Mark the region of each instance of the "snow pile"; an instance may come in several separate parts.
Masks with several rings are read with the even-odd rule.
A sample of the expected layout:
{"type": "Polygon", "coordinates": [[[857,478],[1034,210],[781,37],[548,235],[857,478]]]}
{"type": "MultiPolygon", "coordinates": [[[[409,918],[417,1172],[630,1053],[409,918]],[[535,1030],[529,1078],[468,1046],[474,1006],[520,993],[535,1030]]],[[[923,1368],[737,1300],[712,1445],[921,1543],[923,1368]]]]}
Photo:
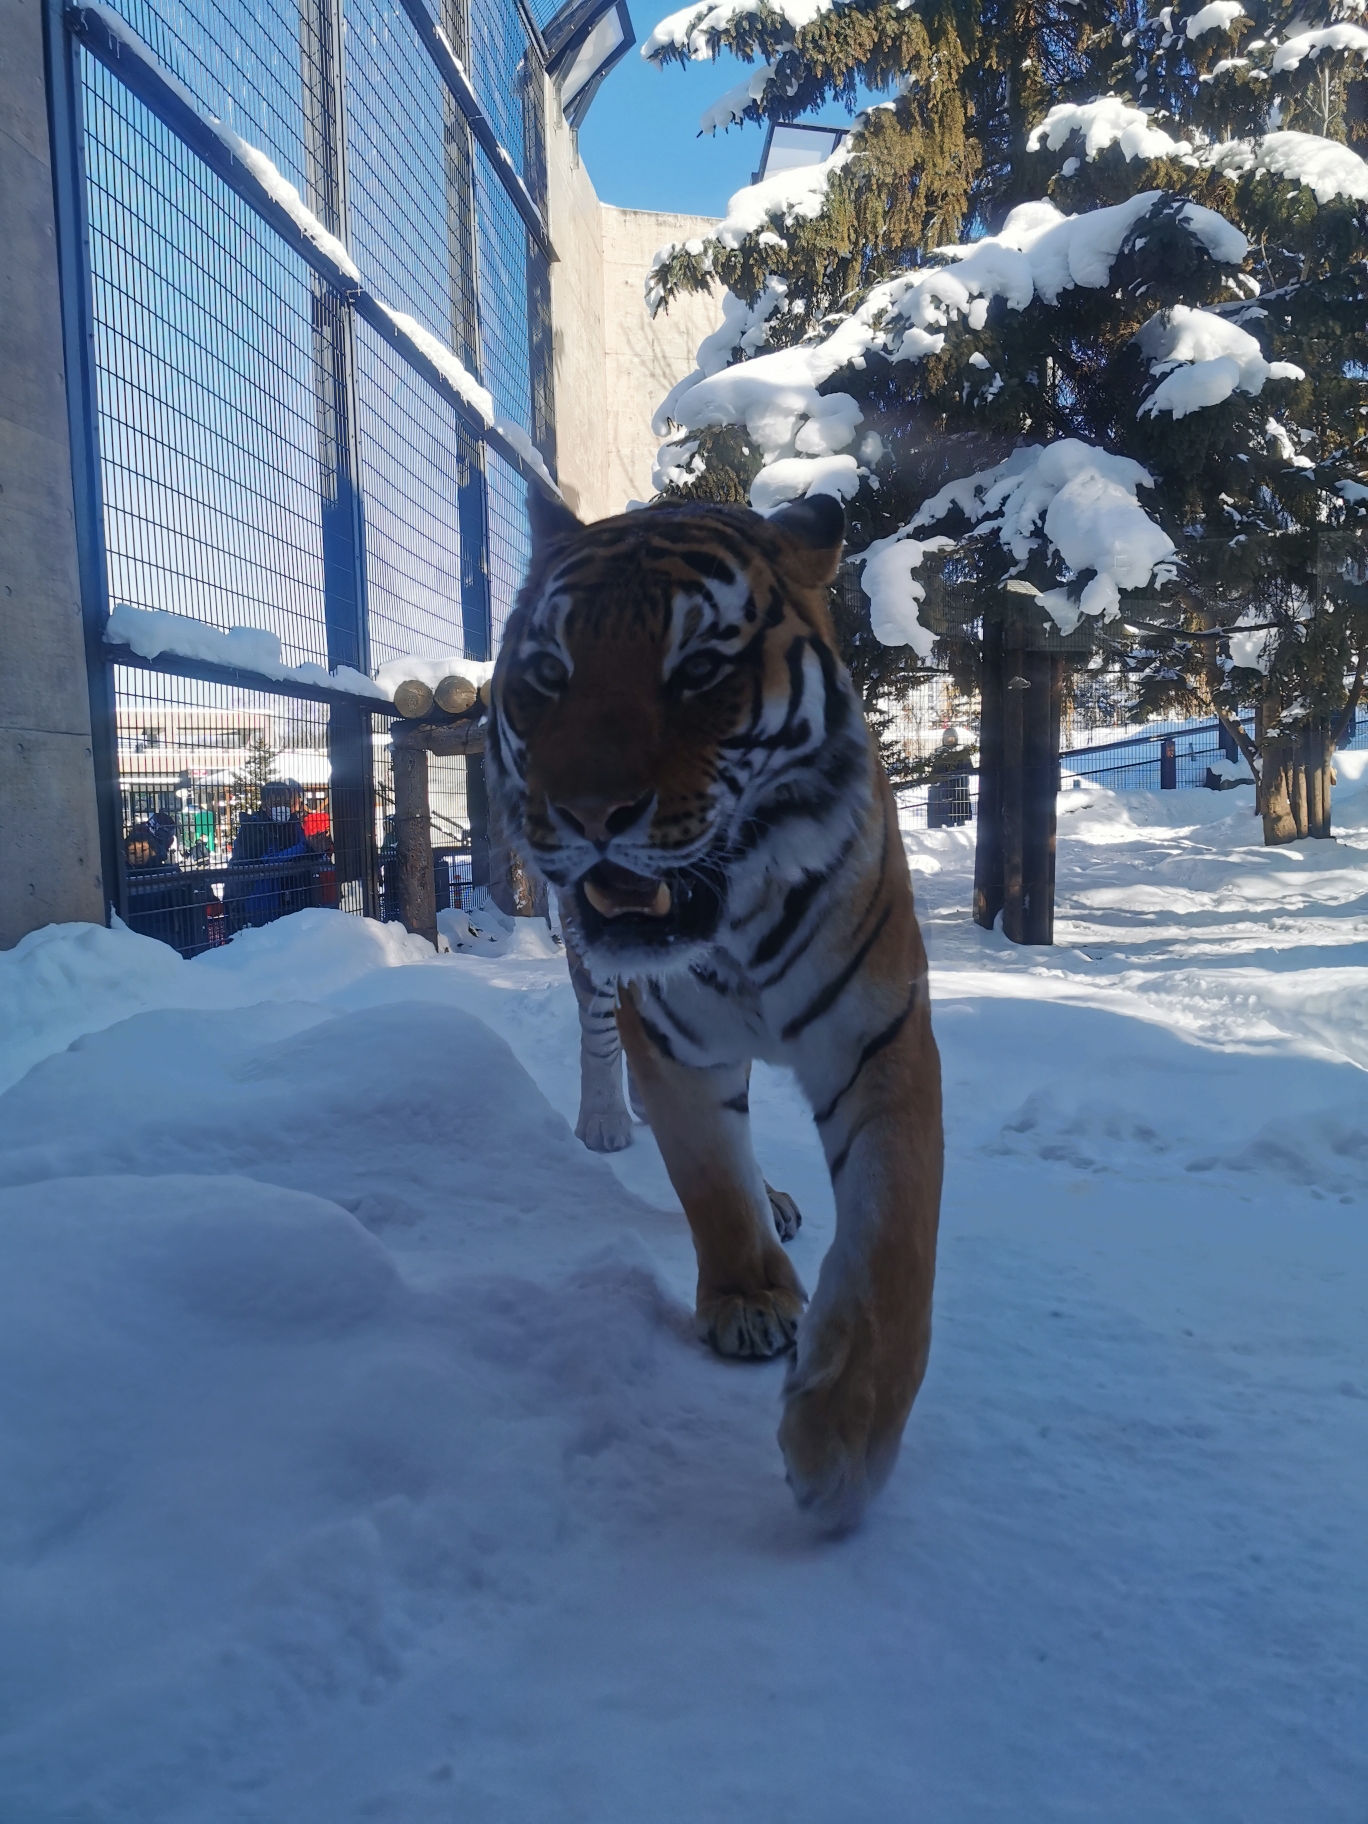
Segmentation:
{"type": "Polygon", "coordinates": [[[641,55],[649,61],[666,51],[682,51],[693,60],[711,59],[715,54],[711,38],[748,14],[763,16],[768,25],[776,19],[796,33],[848,0],[705,0],[705,4],[688,6],[660,20],[642,46],[641,55]]]}
{"type": "Polygon", "coordinates": [[[1186,16],[1183,22],[1186,37],[1190,40],[1196,40],[1214,30],[1229,32],[1235,20],[1247,16],[1240,0],[1209,0],[1208,4],[1186,16]]]}
{"type": "Polygon", "coordinates": [[[456,676],[464,678],[478,689],[492,677],[495,662],[475,660],[456,655],[440,656],[407,656],[388,661],[377,671],[376,684],[391,701],[398,686],[407,681],[420,681],[434,689],[446,678],[456,676]]]}
{"type": "Polygon", "coordinates": [[[1274,74],[1296,70],[1307,57],[1314,61],[1325,51],[1339,51],[1351,53],[1361,57],[1368,56],[1368,30],[1349,23],[1340,23],[1318,29],[1289,35],[1274,51],[1271,68],[1274,74]]]}
{"type": "Polygon", "coordinates": [[[1024,566],[1039,547],[1041,531],[1048,547],[1075,576],[1092,573],[1076,598],[1066,587],[1043,592],[1036,598],[1067,635],[1085,614],[1111,619],[1117,613],[1121,591],[1141,588],[1162,577],[1175,548],[1167,534],[1142,510],[1136,489],[1153,485],[1151,475],[1137,462],[1098,450],[1073,438],[1045,446],[1025,446],[994,468],[949,484],[921,508],[911,523],[912,530],[941,524],[956,510],[981,531],[994,531],[1017,565],[1024,566]]]}
{"type": "Polygon", "coordinates": [[[1254,335],[1210,311],[1179,305],[1150,319],[1135,338],[1155,373],[1166,377],[1139,408],[1141,416],[1167,410],[1176,420],[1192,412],[1224,401],[1235,391],[1257,396],[1268,379],[1304,380],[1305,371],[1290,362],[1267,361],[1254,335]]]}
{"type": "MultiPolygon", "coordinates": [[[[0,1394],[0,1790],[14,1819],[262,1820],[636,1818],[686,1824],[736,1807],[802,1824],[906,1816],[909,1791],[929,1817],[1202,1818],[1353,1817],[1368,1778],[1361,1694],[1368,1623],[1368,1349],[1363,1325],[1368,803],[1354,754],[1340,757],[1336,841],[1264,852],[1246,793],[1063,794],[1056,949],[1020,952],[968,922],[974,828],[909,834],[946,1087],[947,1171],[932,1365],[898,1466],[862,1532],[836,1546],[813,1541],[794,1512],[774,1440],[784,1365],[724,1365],[692,1339],[693,1251],[648,1132],[609,1166],[573,1141],[579,1030],[563,960],[529,952],[453,956],[339,914],[301,914],[191,964],[128,932],[51,931],[0,958],[0,981],[23,976],[31,1069],[15,1081],[12,1024],[0,1018],[0,1394]],[[70,1044],[83,1005],[107,1028],[70,1044]]],[[[757,1064],[750,1110],[763,1170],[804,1208],[794,1261],[809,1286],[833,1228],[823,1153],[791,1079],[757,1064]]]]}
{"type": "Polygon", "coordinates": [[[1032,130],[1027,142],[1029,150],[1060,150],[1075,131],[1083,136],[1085,157],[1092,159],[1113,145],[1118,145],[1127,161],[1137,158],[1154,159],[1191,153],[1191,142],[1174,139],[1152,124],[1152,111],[1131,105],[1118,97],[1106,96],[1084,104],[1065,103],[1054,106],[1039,125],[1032,130]]]}
{"type": "Polygon", "coordinates": [[[308,684],[367,699],[385,701],[393,694],[350,667],[339,667],[335,672],[311,661],[288,667],[283,662],[279,637],[268,630],[241,626],[223,630],[182,615],[116,603],[106,625],[105,642],[115,646],[125,646],[148,661],[163,656],[184,658],[250,671],[275,680],[308,684]]]}
{"type": "Polygon", "coordinates": [[[732,125],[744,122],[746,108],[762,96],[765,88],[776,73],[776,63],[766,63],[757,67],[751,74],[728,90],[700,116],[699,131],[701,135],[714,136],[719,127],[725,130],[732,125]]]}
{"type": "Polygon", "coordinates": [[[1233,140],[1203,153],[1203,160],[1232,175],[1266,172],[1310,188],[1321,206],[1340,198],[1361,201],[1368,200],[1368,162],[1346,145],[1312,134],[1280,130],[1252,140],[1233,140]]]}
{"type": "MultiPolygon", "coordinates": [[[[648,1131],[609,1166],[573,1141],[580,1035],[564,962],[521,938],[501,954],[436,955],[420,940],[335,913],[302,913],[192,963],[128,932],[46,931],[0,962],[0,1435],[0,1782],[6,1818],[335,1824],[344,1819],[702,1819],[736,1807],[801,1824],[906,1816],[909,1791],[929,1817],[1293,1819],[1353,1817],[1368,1779],[1361,1699],[1368,1620],[1368,1351],[1362,1317],[1368,1044],[1368,803],[1362,754],[1340,756],[1335,841],[1263,851],[1248,792],[1114,795],[1091,786],[1060,798],[1058,947],[1022,952],[969,923],[974,827],[909,834],[946,1087],[947,1169],[932,1366],[890,1484],[860,1533],[836,1546],[813,1541],[794,1512],[774,1440],[784,1365],[724,1365],[692,1339],[693,1251],[648,1131]],[[769,1745],[755,1761],[757,1702],[769,1745]]],[[[791,1079],[757,1064],[750,1113],[763,1168],[805,1211],[793,1261],[810,1286],[834,1226],[823,1152],[791,1079]]]]}

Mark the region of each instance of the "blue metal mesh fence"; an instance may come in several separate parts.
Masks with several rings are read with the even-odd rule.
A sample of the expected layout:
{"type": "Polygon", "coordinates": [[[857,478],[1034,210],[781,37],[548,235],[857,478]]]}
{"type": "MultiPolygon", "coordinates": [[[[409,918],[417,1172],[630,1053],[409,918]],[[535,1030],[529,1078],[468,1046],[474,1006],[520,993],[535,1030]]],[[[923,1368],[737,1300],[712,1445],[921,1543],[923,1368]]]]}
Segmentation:
{"type": "Polygon", "coordinates": [[[90,250],[110,600],[179,614],[222,628],[246,624],[278,634],[287,664],[326,659],[309,273],[289,252],[263,235],[245,207],[108,73],[83,55],[90,250]]]}
{"type": "MultiPolygon", "coordinates": [[[[84,48],[78,56],[106,576],[109,602],[168,612],[219,630],[248,626],[277,636],[284,665],[350,663],[371,672],[395,657],[487,652],[501,631],[526,563],[525,481],[499,457],[476,446],[443,399],[337,297],[207,165],[193,133],[184,142],[84,48]]],[[[531,433],[552,455],[545,259],[398,0],[118,0],[121,16],[205,115],[217,118],[262,152],[348,248],[368,289],[448,347],[493,394],[500,417],[531,433]]],[[[129,832],[157,822],[156,868],[125,867],[120,908],[187,953],[214,941],[243,809],[238,748],[250,737],[252,763],[301,784],[316,843],[308,882],[256,901],[290,911],[295,902],[383,909],[390,792],[385,718],[354,708],[119,666],[114,676],[121,861],[129,832]]],[[[449,0],[441,15],[455,33],[513,167],[544,194],[538,62],[517,0],[449,0]]],[[[433,841],[440,858],[439,904],[471,888],[466,761],[432,763],[433,841]]]]}

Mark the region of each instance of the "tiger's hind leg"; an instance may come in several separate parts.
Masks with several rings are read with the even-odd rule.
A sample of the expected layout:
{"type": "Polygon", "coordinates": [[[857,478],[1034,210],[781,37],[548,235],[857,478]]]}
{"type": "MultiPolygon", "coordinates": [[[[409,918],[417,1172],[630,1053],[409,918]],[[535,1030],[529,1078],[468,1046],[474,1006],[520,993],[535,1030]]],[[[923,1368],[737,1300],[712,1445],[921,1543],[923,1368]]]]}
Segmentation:
{"type": "Polygon", "coordinates": [[[751,1147],[747,1102],[749,1064],[693,1069],[668,1056],[652,1041],[631,998],[624,996],[618,1014],[623,1041],[671,1180],[690,1225],[699,1267],[695,1319],[697,1334],[723,1356],[765,1358],[792,1347],[807,1294],[773,1233],[775,1209],[751,1147]]]}
{"type": "Polygon", "coordinates": [[[608,1153],[623,1150],[633,1143],[632,1120],[624,1100],[622,1077],[622,1053],[616,1018],[617,987],[599,988],[567,938],[566,956],[578,1010],[581,1037],[580,1052],[580,1103],[575,1135],[591,1150],[608,1153]]]}

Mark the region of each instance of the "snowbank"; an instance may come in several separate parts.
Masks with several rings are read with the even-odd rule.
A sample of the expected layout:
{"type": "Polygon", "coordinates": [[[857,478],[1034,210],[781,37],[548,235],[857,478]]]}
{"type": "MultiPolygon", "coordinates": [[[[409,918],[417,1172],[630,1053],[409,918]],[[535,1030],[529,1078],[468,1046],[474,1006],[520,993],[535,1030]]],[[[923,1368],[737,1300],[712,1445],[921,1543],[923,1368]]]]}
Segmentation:
{"type": "MultiPolygon", "coordinates": [[[[774,1440],[784,1365],[722,1364],[691,1338],[692,1250],[647,1132],[609,1167],[573,1141],[579,1028],[562,958],[528,953],[456,956],[341,914],[302,913],[191,964],[131,933],[60,927],[0,957],[0,1373],[0,1811],[31,1824],[135,1818],[142,1824],[637,1817],[688,1824],[737,1810],[799,1824],[928,1818],[1353,1818],[1368,1780],[1364,1642],[1368,1637],[1368,1355],[1362,1309],[1368,1046],[1368,755],[1341,756],[1334,842],[1263,851],[1247,793],[1063,794],[1056,949],[1024,952],[967,921],[974,828],[909,834],[945,1076],[948,1151],[934,1356],[899,1465],[863,1531],[835,1547],[812,1540],[793,1510],[774,1440]]],[[[833,1223],[822,1153],[790,1080],[757,1065],[750,1103],[762,1166],[805,1210],[794,1262],[810,1285],[833,1223]]]]}

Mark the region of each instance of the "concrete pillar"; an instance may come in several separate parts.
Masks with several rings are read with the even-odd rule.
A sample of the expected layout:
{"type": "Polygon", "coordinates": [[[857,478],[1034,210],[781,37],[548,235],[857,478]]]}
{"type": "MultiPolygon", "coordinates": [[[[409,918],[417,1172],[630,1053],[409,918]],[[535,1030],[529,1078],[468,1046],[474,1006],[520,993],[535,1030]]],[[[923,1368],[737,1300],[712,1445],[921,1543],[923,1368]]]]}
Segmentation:
{"type": "Polygon", "coordinates": [[[55,921],[105,921],[85,650],[78,577],[40,0],[0,0],[0,400],[0,948],[10,947],[31,930],[55,921]]]}

